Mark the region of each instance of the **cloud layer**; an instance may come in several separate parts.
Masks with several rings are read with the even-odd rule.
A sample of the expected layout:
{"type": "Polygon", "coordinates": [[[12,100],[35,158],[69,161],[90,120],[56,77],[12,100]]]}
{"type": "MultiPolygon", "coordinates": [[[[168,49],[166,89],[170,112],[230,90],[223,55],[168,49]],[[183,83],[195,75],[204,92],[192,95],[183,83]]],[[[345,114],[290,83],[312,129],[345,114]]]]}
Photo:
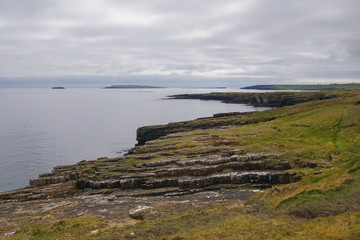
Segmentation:
{"type": "Polygon", "coordinates": [[[0,5],[0,77],[63,76],[89,76],[102,77],[111,76],[128,78],[159,76],[192,78],[243,79],[267,79],[267,81],[304,82],[358,81],[360,77],[360,0],[305,0],[301,1],[271,0],[218,1],[212,0],[184,0],[180,1],[156,0],[149,1],[143,0],[124,1],[114,0],[1,0],[0,5]]]}

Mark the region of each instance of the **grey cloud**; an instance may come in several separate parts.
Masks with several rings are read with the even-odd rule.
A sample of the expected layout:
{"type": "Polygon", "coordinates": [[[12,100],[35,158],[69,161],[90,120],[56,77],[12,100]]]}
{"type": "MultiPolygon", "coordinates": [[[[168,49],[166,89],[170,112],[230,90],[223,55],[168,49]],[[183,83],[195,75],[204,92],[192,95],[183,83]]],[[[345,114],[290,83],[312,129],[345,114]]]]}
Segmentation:
{"type": "Polygon", "coordinates": [[[359,56],[360,2],[356,0],[345,0],[341,1],[329,0],[310,1],[262,0],[235,1],[229,0],[222,1],[208,0],[191,1],[143,0],[126,1],[108,0],[81,0],[77,1],[63,0],[2,0],[0,6],[0,77],[63,76],[96,76],[101,77],[112,76],[129,78],[139,76],[149,77],[172,76],[194,79],[203,78],[232,79],[267,78],[282,81],[298,81],[323,78],[360,79],[359,67],[360,61],[359,56]]]}

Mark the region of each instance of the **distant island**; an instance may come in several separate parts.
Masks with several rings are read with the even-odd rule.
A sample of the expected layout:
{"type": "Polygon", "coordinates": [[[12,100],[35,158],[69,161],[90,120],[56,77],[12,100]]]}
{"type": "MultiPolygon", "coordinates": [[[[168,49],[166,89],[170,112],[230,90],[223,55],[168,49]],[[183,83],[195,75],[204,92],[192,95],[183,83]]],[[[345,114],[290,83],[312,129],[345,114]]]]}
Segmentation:
{"type": "Polygon", "coordinates": [[[183,87],[183,89],[227,89],[227,87],[183,87]]]}
{"type": "Polygon", "coordinates": [[[106,89],[142,89],[147,88],[145,89],[150,88],[164,88],[162,87],[153,86],[143,85],[111,85],[113,86],[103,87],[106,89]]]}
{"type": "Polygon", "coordinates": [[[242,89],[246,89],[267,90],[360,90],[360,83],[351,83],[347,84],[330,84],[320,85],[322,84],[314,85],[256,85],[240,88],[242,89]]]}
{"type": "Polygon", "coordinates": [[[52,89],[65,89],[65,87],[52,87],[52,89]]]}

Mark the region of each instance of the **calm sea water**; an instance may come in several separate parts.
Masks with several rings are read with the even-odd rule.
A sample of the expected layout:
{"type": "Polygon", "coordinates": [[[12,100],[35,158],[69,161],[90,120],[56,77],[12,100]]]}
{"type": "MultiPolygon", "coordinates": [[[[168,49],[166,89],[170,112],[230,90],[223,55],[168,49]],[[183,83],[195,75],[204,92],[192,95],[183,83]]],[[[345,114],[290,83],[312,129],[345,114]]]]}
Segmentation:
{"type": "Polygon", "coordinates": [[[225,104],[215,101],[185,100],[173,100],[165,99],[166,96],[174,94],[207,92],[214,91],[241,91],[234,89],[134,89],[68,89],[62,90],[40,89],[0,89],[0,191],[10,190],[26,186],[30,178],[36,178],[38,174],[51,171],[53,167],[58,165],[73,164],[82,160],[92,160],[102,156],[112,157],[121,155],[121,151],[131,148],[136,144],[136,129],[141,126],[159,124],[192,119],[209,116],[215,113],[226,112],[261,110],[265,108],[255,108],[250,106],[235,104],[225,104]]]}

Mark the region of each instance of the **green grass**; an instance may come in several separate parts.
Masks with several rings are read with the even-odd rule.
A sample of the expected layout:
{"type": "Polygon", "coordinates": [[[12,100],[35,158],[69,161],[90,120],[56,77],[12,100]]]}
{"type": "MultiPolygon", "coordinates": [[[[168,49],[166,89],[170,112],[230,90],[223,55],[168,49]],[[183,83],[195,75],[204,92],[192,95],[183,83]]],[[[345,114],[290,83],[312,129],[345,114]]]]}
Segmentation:
{"type": "Polygon", "coordinates": [[[271,216],[249,214],[238,208],[229,209],[225,208],[212,208],[208,209],[195,211],[178,216],[161,219],[149,220],[143,221],[131,226],[121,227],[111,227],[101,220],[91,217],[84,217],[68,220],[59,221],[54,223],[21,228],[13,239],[110,239],[205,239],[300,239],[358,239],[360,232],[360,213],[346,213],[333,216],[317,218],[307,221],[294,217],[290,217],[285,215],[271,216]]]}
{"type": "Polygon", "coordinates": [[[314,190],[306,192],[303,192],[288,200],[281,203],[278,207],[279,210],[283,210],[287,212],[301,217],[312,218],[322,216],[326,216],[335,215],[348,212],[360,212],[360,179],[356,178],[351,180],[350,179],[346,181],[336,189],[328,191],[314,190]]]}
{"type": "Polygon", "coordinates": [[[78,239],[82,238],[85,239],[92,234],[91,232],[104,227],[106,224],[100,219],[93,217],[81,217],[72,219],[65,220],[61,220],[46,224],[39,224],[26,226],[19,229],[16,234],[12,239],[73,239],[78,239]]]}
{"type": "Polygon", "coordinates": [[[360,218],[359,214],[345,214],[337,217],[323,218],[301,224],[296,224],[293,219],[283,218],[267,218],[257,217],[250,215],[240,215],[227,219],[223,224],[216,228],[187,237],[184,239],[266,239],[357,239],[359,232],[359,228],[360,218]]]}

